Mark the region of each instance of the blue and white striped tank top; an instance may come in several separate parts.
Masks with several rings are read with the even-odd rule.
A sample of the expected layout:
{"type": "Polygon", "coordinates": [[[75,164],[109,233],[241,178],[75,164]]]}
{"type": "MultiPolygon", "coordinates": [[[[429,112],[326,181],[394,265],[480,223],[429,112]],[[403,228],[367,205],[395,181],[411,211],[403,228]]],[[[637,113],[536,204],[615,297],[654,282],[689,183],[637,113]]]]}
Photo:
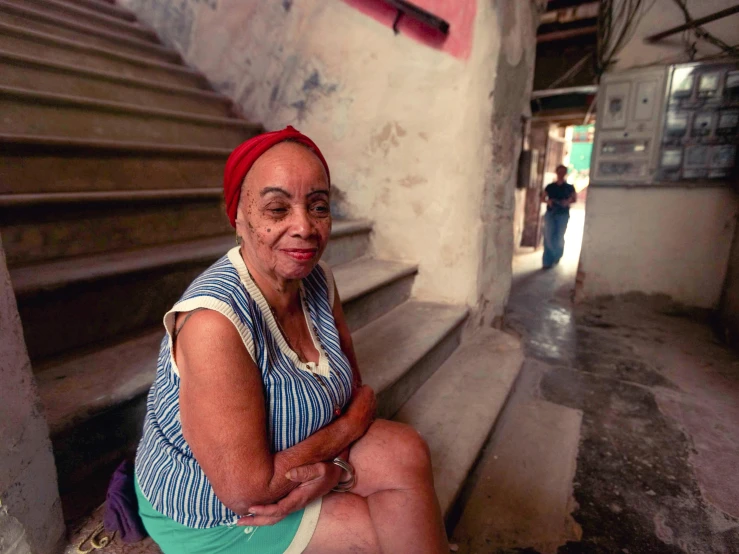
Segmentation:
{"type": "Polygon", "coordinates": [[[155,510],[188,527],[203,528],[234,524],[239,517],[220,502],[183,436],[180,420],[179,399],[180,376],[172,355],[172,337],[176,313],[201,308],[216,310],[228,318],[237,329],[248,351],[262,375],[267,403],[270,440],[274,452],[286,449],[306,438],[334,420],[334,402],[344,407],[351,398],[352,369],[340,347],[338,334],[332,313],[334,290],[332,273],[326,265],[320,264],[301,282],[301,294],[309,330],[320,356],[319,363],[303,363],[290,348],[278,328],[268,304],[249,274],[236,246],[192,282],[181,298],[164,317],[166,334],[161,344],[155,380],[149,392],[143,434],[136,456],[136,472],[141,490],[155,510]],[[314,374],[322,375],[325,387],[314,374]]]}

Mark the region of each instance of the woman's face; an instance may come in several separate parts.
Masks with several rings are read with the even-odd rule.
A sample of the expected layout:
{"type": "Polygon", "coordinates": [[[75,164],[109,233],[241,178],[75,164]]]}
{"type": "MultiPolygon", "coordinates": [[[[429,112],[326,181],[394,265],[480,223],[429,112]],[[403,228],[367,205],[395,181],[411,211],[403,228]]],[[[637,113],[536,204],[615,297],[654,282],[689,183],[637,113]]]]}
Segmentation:
{"type": "Polygon", "coordinates": [[[284,142],[276,145],[260,156],[249,171],[243,184],[237,215],[236,230],[242,241],[242,250],[247,260],[259,271],[278,279],[292,280],[305,278],[316,265],[325,249],[331,230],[331,219],[329,199],[329,186],[324,168],[319,159],[307,148],[296,143],[284,142]]]}

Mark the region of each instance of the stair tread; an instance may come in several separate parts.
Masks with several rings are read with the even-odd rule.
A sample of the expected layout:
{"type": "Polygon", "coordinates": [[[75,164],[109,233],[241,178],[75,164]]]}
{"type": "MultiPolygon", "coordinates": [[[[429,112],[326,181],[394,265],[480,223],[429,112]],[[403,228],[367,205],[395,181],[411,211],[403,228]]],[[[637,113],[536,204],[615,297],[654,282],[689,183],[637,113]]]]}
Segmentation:
{"type": "MultiPolygon", "coordinates": [[[[215,237],[190,241],[184,243],[155,246],[110,253],[80,256],[14,268],[10,270],[11,278],[16,294],[60,286],[77,281],[82,281],[135,271],[222,255],[235,244],[233,236],[229,234],[215,237]]],[[[336,237],[352,233],[359,228],[368,228],[368,222],[360,220],[344,220],[334,222],[331,236],[336,237]]],[[[396,269],[396,262],[380,262],[377,267],[396,269]]],[[[351,288],[352,293],[357,289],[351,288]]],[[[343,268],[340,273],[344,275],[343,268]]]]}
{"type": "Polygon", "coordinates": [[[29,65],[36,65],[48,69],[67,72],[98,79],[112,81],[131,86],[168,92],[173,94],[195,96],[208,100],[226,103],[231,103],[230,98],[218,92],[191,87],[162,83],[152,80],[128,76],[96,69],[76,66],[56,61],[47,60],[42,58],[7,51],[0,49],[0,60],[29,65]]]}
{"type": "Polygon", "coordinates": [[[363,295],[376,290],[386,284],[402,277],[416,273],[418,266],[415,264],[377,259],[372,257],[366,257],[336,266],[333,270],[335,280],[339,289],[342,302],[349,302],[363,295]]]}
{"type": "Polygon", "coordinates": [[[213,157],[226,157],[233,151],[228,148],[170,144],[151,143],[139,141],[131,141],[100,139],[80,138],[58,136],[0,133],[0,144],[4,144],[6,152],[9,146],[20,146],[26,148],[46,149],[57,152],[61,149],[94,150],[99,152],[141,154],[193,155],[213,157]]]}
{"type": "Polygon", "coordinates": [[[92,25],[74,19],[27,6],[17,5],[8,0],[0,0],[0,8],[9,13],[16,13],[26,18],[30,18],[49,23],[91,35],[105,38],[137,46],[150,51],[159,53],[180,62],[181,58],[177,51],[163,45],[107,29],[100,29],[92,25]]]}
{"type": "Polygon", "coordinates": [[[157,329],[146,334],[104,349],[73,358],[36,373],[40,394],[45,407],[47,419],[52,436],[97,412],[116,405],[142,394],[150,387],[154,379],[160,342],[164,334],[163,329],[157,329]]]}
{"type": "Polygon", "coordinates": [[[133,21],[137,19],[134,13],[122,7],[120,7],[111,2],[89,0],[86,2],[77,2],[66,0],[61,0],[68,4],[80,5],[84,6],[91,10],[101,11],[103,13],[126,20],[133,21]]]}
{"type": "Polygon", "coordinates": [[[369,385],[379,394],[395,383],[445,336],[467,316],[468,309],[461,306],[409,300],[353,333],[353,341],[364,382],[369,385]]]}
{"type": "Polygon", "coordinates": [[[85,8],[81,6],[57,0],[33,0],[43,11],[45,5],[58,8],[72,16],[86,18],[92,21],[107,23],[115,27],[146,35],[153,40],[158,40],[157,34],[150,28],[135,20],[125,20],[115,16],[108,15],[99,11],[85,8]]]}
{"type": "Polygon", "coordinates": [[[332,224],[331,238],[363,232],[370,232],[373,227],[373,223],[371,220],[361,219],[335,219],[332,224]]]}
{"type": "Polygon", "coordinates": [[[0,85],[0,97],[5,96],[20,98],[24,100],[31,100],[37,103],[52,104],[58,107],[65,105],[107,111],[124,112],[128,114],[133,114],[187,121],[204,125],[212,125],[234,127],[242,127],[246,129],[253,129],[256,133],[261,129],[261,125],[252,123],[246,120],[234,118],[226,118],[158,108],[149,108],[131,104],[64,94],[37,91],[28,89],[0,85]]]}
{"type": "Polygon", "coordinates": [[[523,351],[519,340],[496,329],[483,329],[461,345],[443,365],[434,373],[397,413],[394,419],[412,425],[427,440],[431,453],[435,486],[443,514],[448,513],[503,407],[522,365],[523,351]]]}
{"type": "Polygon", "coordinates": [[[127,190],[48,193],[20,193],[0,194],[0,207],[37,205],[44,204],[62,204],[85,203],[120,201],[143,201],[168,199],[203,198],[220,198],[223,192],[221,187],[210,187],[208,188],[177,189],[139,190],[127,190]]]}
{"type": "Polygon", "coordinates": [[[55,287],[78,281],[82,281],[177,263],[198,260],[221,255],[235,244],[232,234],[180,243],[176,245],[170,244],[127,251],[76,257],[11,269],[10,273],[16,294],[24,293],[29,291],[55,287]]]}
{"type": "Polygon", "coordinates": [[[55,44],[122,60],[141,66],[160,68],[172,72],[187,74],[196,77],[204,78],[200,72],[181,64],[174,64],[142,57],[131,54],[120,52],[116,50],[88,44],[78,41],[28,29],[21,27],[0,22],[0,31],[33,39],[38,41],[55,44]]]}

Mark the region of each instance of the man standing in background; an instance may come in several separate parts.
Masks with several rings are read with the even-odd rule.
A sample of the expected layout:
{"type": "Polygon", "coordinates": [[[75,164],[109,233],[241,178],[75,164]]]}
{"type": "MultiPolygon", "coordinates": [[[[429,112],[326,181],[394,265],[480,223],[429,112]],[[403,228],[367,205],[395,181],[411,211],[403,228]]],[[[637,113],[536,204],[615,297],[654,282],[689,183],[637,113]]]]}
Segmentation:
{"type": "Polygon", "coordinates": [[[564,237],[569,219],[569,208],[577,199],[577,194],[574,186],[566,182],[567,166],[559,165],[556,169],[557,180],[546,186],[542,195],[542,202],[546,202],[547,208],[544,220],[544,243],[543,268],[548,269],[560,261],[564,251],[564,237]]]}

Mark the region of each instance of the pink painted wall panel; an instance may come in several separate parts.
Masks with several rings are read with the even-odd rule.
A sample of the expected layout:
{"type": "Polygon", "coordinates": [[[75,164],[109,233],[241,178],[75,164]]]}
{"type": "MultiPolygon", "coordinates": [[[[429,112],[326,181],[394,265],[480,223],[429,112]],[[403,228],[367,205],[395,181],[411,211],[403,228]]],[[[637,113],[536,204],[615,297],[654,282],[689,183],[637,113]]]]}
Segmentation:
{"type": "MultiPolygon", "coordinates": [[[[402,18],[398,27],[401,33],[429,46],[446,52],[458,59],[468,60],[472,48],[473,28],[476,14],[477,0],[413,0],[412,3],[449,22],[450,28],[448,37],[407,16],[402,18]]],[[[396,10],[381,0],[344,0],[344,2],[391,28],[396,16],[396,10]]]]}

